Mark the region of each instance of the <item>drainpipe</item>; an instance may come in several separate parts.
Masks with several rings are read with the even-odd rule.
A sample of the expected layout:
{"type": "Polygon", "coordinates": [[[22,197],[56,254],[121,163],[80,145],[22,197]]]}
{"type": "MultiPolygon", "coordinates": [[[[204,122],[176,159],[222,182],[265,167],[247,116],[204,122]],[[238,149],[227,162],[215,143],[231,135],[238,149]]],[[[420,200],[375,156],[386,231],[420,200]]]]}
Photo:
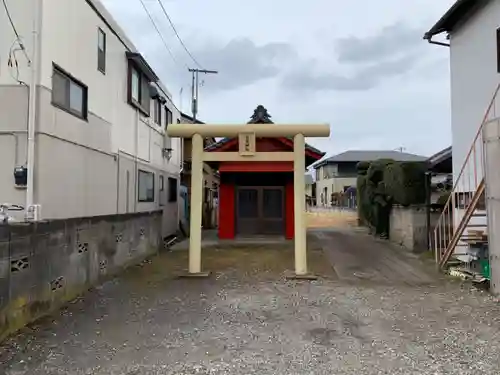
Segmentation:
{"type": "Polygon", "coordinates": [[[134,187],[134,213],[137,213],[138,195],[138,143],[139,127],[140,115],[138,110],[135,110],[135,128],[134,151],[134,187]]]}
{"type": "Polygon", "coordinates": [[[431,244],[432,246],[431,237],[431,194],[432,172],[429,171],[425,173],[425,205],[426,213],[425,211],[426,217],[426,248],[429,252],[431,249],[431,244]]]}
{"type": "Polygon", "coordinates": [[[32,214],[29,209],[34,203],[34,181],[35,159],[35,140],[37,108],[37,84],[39,83],[40,63],[41,34],[42,16],[42,1],[38,0],[34,0],[33,28],[32,47],[32,52],[30,68],[31,75],[29,89],[28,129],[28,133],[27,138],[28,142],[27,153],[27,167],[28,173],[27,180],[26,203],[26,218],[29,219],[32,214]]]}
{"type": "Polygon", "coordinates": [[[180,148],[180,154],[179,158],[180,162],[180,168],[179,172],[180,174],[183,172],[184,168],[184,154],[183,156],[184,150],[184,138],[180,138],[179,140],[181,141],[179,142],[180,148]]]}
{"type": "Polygon", "coordinates": [[[182,138],[179,138],[179,149],[180,147],[179,154],[180,167],[179,172],[178,188],[177,211],[177,231],[179,231],[181,226],[181,205],[183,204],[183,200],[180,195],[181,189],[182,174],[184,169],[184,138],[180,137],[182,138]]]}

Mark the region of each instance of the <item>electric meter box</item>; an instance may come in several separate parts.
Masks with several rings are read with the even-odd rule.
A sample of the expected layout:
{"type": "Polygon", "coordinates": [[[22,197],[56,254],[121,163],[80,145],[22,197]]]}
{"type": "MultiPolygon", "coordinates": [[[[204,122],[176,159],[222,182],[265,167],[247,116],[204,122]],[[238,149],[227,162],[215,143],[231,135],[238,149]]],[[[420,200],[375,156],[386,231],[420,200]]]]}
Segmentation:
{"type": "Polygon", "coordinates": [[[26,167],[22,166],[23,167],[18,167],[14,168],[14,175],[15,185],[20,187],[24,187],[27,185],[27,181],[28,171],[26,167]]]}

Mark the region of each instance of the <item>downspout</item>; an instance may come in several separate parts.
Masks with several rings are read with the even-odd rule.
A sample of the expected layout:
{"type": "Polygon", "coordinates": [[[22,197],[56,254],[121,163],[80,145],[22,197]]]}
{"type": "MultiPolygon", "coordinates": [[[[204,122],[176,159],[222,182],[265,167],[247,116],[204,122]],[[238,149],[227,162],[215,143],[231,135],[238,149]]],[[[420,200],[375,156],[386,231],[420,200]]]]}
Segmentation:
{"type": "Polygon", "coordinates": [[[427,232],[426,241],[426,249],[431,252],[431,244],[432,246],[431,237],[431,230],[432,232],[431,223],[431,188],[432,176],[432,172],[428,171],[425,174],[425,205],[426,213],[425,211],[426,217],[426,234],[427,232]]]}
{"type": "Polygon", "coordinates": [[[134,213],[137,213],[138,197],[138,145],[139,125],[140,117],[138,109],[134,112],[136,113],[135,125],[135,129],[134,152],[134,175],[135,173],[134,182],[134,213]]]}
{"type": "Polygon", "coordinates": [[[35,157],[35,137],[37,118],[37,86],[39,82],[41,63],[40,55],[41,43],[42,11],[42,0],[34,0],[33,30],[32,45],[32,52],[30,68],[31,74],[29,90],[28,126],[27,143],[28,141],[27,154],[27,168],[28,172],[27,179],[26,204],[25,210],[26,219],[32,218],[33,214],[29,209],[34,203],[34,187],[35,157]]]}
{"type": "MultiPolygon", "coordinates": [[[[182,184],[181,183],[182,179],[182,175],[184,168],[184,138],[180,136],[179,141],[179,160],[180,164],[179,175],[178,185],[177,214],[177,231],[179,231],[181,227],[181,205],[183,204],[183,200],[180,193],[182,184]]],[[[167,128],[164,132],[166,133],[167,128]]]]}
{"type": "Polygon", "coordinates": [[[184,168],[184,138],[181,137],[180,140],[180,144],[179,142],[180,148],[180,154],[179,158],[180,162],[180,168],[179,172],[180,174],[183,172],[184,168]]]}
{"type": "MultiPolygon", "coordinates": [[[[116,180],[117,184],[116,191],[117,196],[116,197],[116,213],[118,216],[119,212],[120,190],[120,156],[119,151],[116,155],[117,167],[117,175],[116,180]]],[[[128,195],[127,197],[127,199],[129,199],[128,195]]],[[[128,190],[127,193],[128,194],[128,190]]]]}

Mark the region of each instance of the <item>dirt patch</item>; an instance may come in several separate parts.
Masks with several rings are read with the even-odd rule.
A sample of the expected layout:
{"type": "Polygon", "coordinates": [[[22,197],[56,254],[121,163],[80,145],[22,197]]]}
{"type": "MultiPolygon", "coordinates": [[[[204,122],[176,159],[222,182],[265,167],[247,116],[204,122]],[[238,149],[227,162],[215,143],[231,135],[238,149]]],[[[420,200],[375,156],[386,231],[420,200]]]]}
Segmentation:
{"type": "MultiPolygon", "coordinates": [[[[215,246],[202,250],[202,269],[213,273],[212,279],[228,279],[232,278],[243,279],[278,279],[284,276],[286,272],[294,269],[294,252],[292,243],[283,244],[238,246],[234,248],[219,248],[215,246]]],[[[186,272],[188,264],[188,252],[179,250],[163,253],[140,266],[132,267],[127,273],[124,279],[132,283],[142,284],[144,282],[150,285],[169,279],[173,279],[186,272]]],[[[308,267],[310,272],[320,277],[330,278],[335,276],[334,272],[321,248],[316,246],[315,241],[310,241],[308,253],[308,267]]]]}
{"type": "Polygon", "coordinates": [[[357,225],[357,213],[352,211],[346,211],[332,210],[330,211],[307,212],[306,216],[307,224],[307,228],[316,228],[351,227],[357,225]]]}

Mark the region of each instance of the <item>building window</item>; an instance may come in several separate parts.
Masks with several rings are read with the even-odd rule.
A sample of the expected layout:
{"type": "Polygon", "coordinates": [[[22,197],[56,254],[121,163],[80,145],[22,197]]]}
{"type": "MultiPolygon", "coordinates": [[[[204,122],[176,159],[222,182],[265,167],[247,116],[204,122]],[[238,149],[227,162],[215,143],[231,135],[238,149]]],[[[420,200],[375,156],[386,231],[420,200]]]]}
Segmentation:
{"type": "Polygon", "coordinates": [[[155,99],[153,104],[154,106],[154,121],[157,125],[161,126],[162,122],[162,104],[160,100],[159,99],[155,99]]]}
{"type": "Polygon", "coordinates": [[[329,169],[330,169],[328,165],[323,167],[323,179],[328,179],[332,177],[330,176],[329,175],[329,169]]]}
{"type": "Polygon", "coordinates": [[[165,128],[169,127],[167,126],[171,124],[172,124],[173,120],[173,116],[171,111],[166,107],[165,108],[165,128]]]}
{"type": "Polygon", "coordinates": [[[315,177],[316,181],[317,181],[321,180],[320,175],[320,168],[316,169],[315,172],[316,176],[315,177]]]}
{"type": "Polygon", "coordinates": [[[162,206],[164,205],[164,177],[165,176],[161,175],[159,177],[159,205],[162,206]]]}
{"type": "Polygon", "coordinates": [[[98,32],[98,60],[97,64],[98,66],[98,70],[104,74],[106,69],[106,36],[105,32],[101,29],[99,27],[98,32]]]}
{"type": "Polygon", "coordinates": [[[177,179],[169,177],[168,180],[168,187],[169,191],[168,196],[168,202],[177,202],[177,179]]]}
{"type": "Polygon", "coordinates": [[[58,67],[54,65],[53,67],[52,84],[52,104],[70,113],[83,119],[87,119],[88,90],[86,86],[58,67]]]}
{"type": "Polygon", "coordinates": [[[130,90],[131,94],[131,99],[138,104],[139,102],[140,104],[140,75],[136,68],[131,67],[131,86],[130,90]]]}
{"type": "Polygon", "coordinates": [[[154,173],[142,170],[138,170],[138,202],[154,202],[154,173]]]}
{"type": "Polygon", "coordinates": [[[500,29],[499,27],[496,31],[496,41],[497,59],[497,72],[500,73],[500,29]]]}
{"type": "Polygon", "coordinates": [[[128,98],[129,104],[140,110],[144,115],[149,116],[150,114],[150,103],[151,99],[149,81],[147,77],[138,69],[134,65],[133,63],[129,62],[129,77],[128,98]]]}

